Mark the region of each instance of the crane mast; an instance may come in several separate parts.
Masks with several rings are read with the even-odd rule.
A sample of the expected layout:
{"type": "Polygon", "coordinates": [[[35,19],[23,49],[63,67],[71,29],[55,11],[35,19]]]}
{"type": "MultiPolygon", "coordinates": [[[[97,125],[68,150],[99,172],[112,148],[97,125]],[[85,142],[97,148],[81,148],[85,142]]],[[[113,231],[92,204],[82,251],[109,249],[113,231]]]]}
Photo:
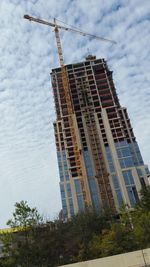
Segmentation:
{"type": "Polygon", "coordinates": [[[72,141],[73,145],[73,150],[75,158],[75,161],[77,165],[76,167],[77,167],[78,178],[80,179],[81,186],[83,198],[85,206],[89,206],[90,204],[90,199],[87,188],[86,189],[87,185],[83,175],[83,170],[82,166],[81,157],[79,146],[77,140],[77,136],[75,130],[74,120],[73,116],[74,112],[73,108],[70,94],[70,90],[69,86],[68,79],[66,71],[64,64],[63,54],[62,50],[60,37],[59,32],[59,30],[55,20],[55,25],[56,25],[54,29],[56,41],[59,60],[61,68],[61,74],[63,87],[65,98],[66,105],[67,109],[68,118],[69,126],[71,134],[72,141]]]}
{"type": "Polygon", "coordinates": [[[55,29],[54,29],[56,41],[58,54],[59,58],[60,66],[63,67],[64,66],[64,62],[62,49],[60,37],[59,30],[56,23],[56,21],[54,18],[55,25],[55,29]]]}
{"type": "Polygon", "coordinates": [[[28,15],[24,15],[24,18],[38,23],[46,25],[54,28],[55,35],[59,60],[61,69],[61,76],[63,88],[65,99],[64,99],[67,112],[68,115],[67,115],[69,127],[70,130],[73,147],[73,152],[76,164],[77,174],[81,184],[82,193],[85,206],[90,206],[91,202],[90,194],[89,193],[88,186],[86,178],[84,174],[84,170],[82,162],[82,158],[78,141],[78,135],[76,131],[75,119],[74,114],[74,110],[72,104],[69,85],[67,74],[64,63],[63,55],[60,38],[59,29],[72,32],[77,33],[83,36],[87,36],[103,41],[115,44],[117,42],[108,39],[97,36],[72,28],[62,26],[57,24],[55,19],[54,18],[54,23],[48,22],[47,21],[32,17],[28,15]]]}

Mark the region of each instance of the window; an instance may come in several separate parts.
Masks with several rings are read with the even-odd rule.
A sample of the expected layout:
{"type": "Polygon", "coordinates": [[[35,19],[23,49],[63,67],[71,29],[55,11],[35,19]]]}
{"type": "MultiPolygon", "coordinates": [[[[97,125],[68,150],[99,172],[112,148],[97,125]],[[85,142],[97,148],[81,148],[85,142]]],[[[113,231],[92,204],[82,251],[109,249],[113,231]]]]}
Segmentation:
{"type": "Polygon", "coordinates": [[[131,206],[133,207],[139,200],[137,191],[135,186],[134,181],[131,170],[127,170],[129,171],[123,171],[123,175],[125,183],[129,198],[131,206]]]}
{"type": "Polygon", "coordinates": [[[60,162],[61,159],[61,154],[59,153],[57,153],[57,157],[60,162]]]}
{"type": "Polygon", "coordinates": [[[143,177],[140,177],[140,181],[142,189],[146,189],[146,185],[145,181],[143,177]]]}
{"type": "Polygon", "coordinates": [[[64,162],[64,169],[67,170],[68,170],[68,167],[67,162],[64,162]]]}
{"type": "Polygon", "coordinates": [[[134,182],[131,170],[127,170],[129,171],[123,171],[123,175],[124,179],[126,185],[134,185],[134,182]]]}
{"type": "Polygon", "coordinates": [[[84,211],[84,207],[85,209],[82,195],[78,195],[80,196],[77,196],[77,198],[79,209],[80,211],[84,211]]]}
{"type": "Polygon", "coordinates": [[[132,156],[131,155],[131,153],[129,147],[125,147],[117,149],[117,153],[119,158],[128,157],[132,156]]]}
{"type": "Polygon", "coordinates": [[[60,180],[63,181],[64,180],[64,176],[63,171],[62,172],[59,168],[59,172],[60,180]]]}
{"type": "Polygon", "coordinates": [[[98,211],[100,210],[100,203],[99,199],[97,195],[93,195],[92,198],[93,204],[94,202],[94,206],[97,212],[98,211]]]}
{"type": "Polygon", "coordinates": [[[112,179],[113,183],[115,189],[119,188],[119,186],[118,177],[116,175],[112,175],[112,179]]]}
{"type": "Polygon", "coordinates": [[[132,157],[126,157],[128,158],[119,159],[120,164],[121,168],[126,168],[134,166],[133,160],[132,157]]]}
{"type": "Polygon", "coordinates": [[[131,154],[130,151],[128,147],[123,148],[121,149],[122,155],[123,157],[127,157],[132,155],[131,154]]]}
{"type": "Polygon", "coordinates": [[[111,173],[115,172],[115,168],[112,160],[112,157],[109,147],[105,147],[106,151],[106,154],[109,165],[109,168],[111,173]]]}
{"type": "Polygon", "coordinates": [[[132,157],[126,157],[128,158],[124,158],[125,166],[126,168],[134,166],[133,160],[132,157]]]}
{"type": "Polygon", "coordinates": [[[119,147],[117,148],[122,147],[123,147],[128,145],[127,141],[125,140],[126,141],[116,142],[115,143],[116,148],[119,147]]]}
{"type": "Polygon", "coordinates": [[[84,159],[86,168],[87,176],[90,177],[88,178],[93,177],[94,173],[93,175],[93,170],[91,162],[90,156],[88,151],[84,151],[84,155],[83,153],[84,157],[84,159]]]}
{"type": "Polygon", "coordinates": [[[113,163],[111,162],[109,162],[109,166],[110,170],[111,173],[115,172],[115,168],[113,163]]]}
{"type": "Polygon", "coordinates": [[[144,174],[142,174],[142,170],[141,169],[137,169],[138,176],[140,177],[144,174]]]}
{"type": "Polygon", "coordinates": [[[121,149],[117,149],[117,152],[118,158],[122,158],[122,156],[121,149]]]}
{"type": "Polygon", "coordinates": [[[70,206],[70,210],[71,216],[74,216],[74,210],[73,205],[71,208],[70,206]]]}
{"type": "Polygon", "coordinates": [[[121,207],[123,203],[122,193],[121,192],[119,188],[117,191],[116,189],[116,193],[119,206],[121,209],[121,207]]]}
{"type": "Polygon", "coordinates": [[[69,201],[69,205],[71,216],[75,215],[74,214],[74,211],[73,202],[72,198],[69,198],[68,201],[69,201]]]}
{"type": "Polygon", "coordinates": [[[145,169],[146,174],[150,174],[150,172],[147,166],[145,169]]]}
{"type": "Polygon", "coordinates": [[[72,198],[69,198],[69,206],[72,207],[73,207],[73,203],[72,198]]]}
{"type": "Polygon", "coordinates": [[[138,197],[137,191],[135,186],[131,187],[127,187],[127,190],[130,201],[131,206],[134,207],[135,205],[138,201],[139,200],[138,197]]]}
{"type": "Polygon", "coordinates": [[[130,144],[130,149],[134,159],[135,163],[136,166],[140,165],[144,165],[144,164],[140,151],[137,143],[135,142],[134,142],[130,144]]]}
{"type": "Polygon", "coordinates": [[[67,207],[66,202],[66,200],[64,198],[62,201],[62,205],[63,209],[67,207]]]}
{"type": "Polygon", "coordinates": [[[59,167],[59,171],[62,172],[63,170],[61,162],[58,163],[59,167]]]}
{"type": "Polygon", "coordinates": [[[112,179],[116,194],[119,206],[121,209],[122,203],[123,205],[122,193],[121,192],[119,183],[117,175],[112,175],[112,179]]]}
{"type": "Polygon", "coordinates": [[[67,172],[65,172],[65,177],[68,182],[69,180],[69,173],[67,172]]]}
{"type": "Polygon", "coordinates": [[[76,179],[74,182],[75,182],[75,187],[77,196],[79,194],[81,194],[81,188],[80,181],[76,179]]]}
{"type": "Polygon", "coordinates": [[[108,161],[112,162],[110,161],[112,161],[112,157],[110,152],[108,153],[107,151],[107,157],[108,161]]]}
{"type": "Polygon", "coordinates": [[[90,195],[94,194],[97,194],[97,189],[96,184],[94,179],[91,179],[89,180],[90,190],[92,194],[90,195]]]}
{"type": "Polygon", "coordinates": [[[126,167],[123,159],[121,159],[119,160],[121,168],[124,169],[126,167]]]}
{"type": "Polygon", "coordinates": [[[65,197],[64,185],[61,184],[60,186],[61,198],[64,199],[65,197]]]}
{"type": "Polygon", "coordinates": [[[92,166],[87,166],[86,170],[87,172],[88,177],[93,177],[93,171],[92,166]]]}
{"type": "Polygon", "coordinates": [[[67,183],[66,187],[67,185],[67,193],[68,197],[72,197],[71,186],[70,188],[70,183],[67,183]]]}

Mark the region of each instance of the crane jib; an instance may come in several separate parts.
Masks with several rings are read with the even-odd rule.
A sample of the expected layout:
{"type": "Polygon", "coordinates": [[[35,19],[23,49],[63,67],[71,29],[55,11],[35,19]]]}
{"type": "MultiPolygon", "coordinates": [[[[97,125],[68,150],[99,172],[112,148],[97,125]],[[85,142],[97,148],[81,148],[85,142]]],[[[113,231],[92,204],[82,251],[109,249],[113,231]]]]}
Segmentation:
{"type": "Polygon", "coordinates": [[[88,36],[98,40],[107,42],[111,43],[116,44],[116,42],[112,40],[98,36],[79,30],[73,28],[65,27],[61,25],[57,24],[55,19],[54,20],[55,23],[53,23],[37,18],[35,18],[26,14],[25,13],[24,18],[30,20],[28,21],[32,21],[42,24],[46,24],[44,25],[50,26],[55,28],[56,26],[59,29],[66,30],[64,31],[69,31],[80,34],[80,35],[84,36],[88,36]]]}

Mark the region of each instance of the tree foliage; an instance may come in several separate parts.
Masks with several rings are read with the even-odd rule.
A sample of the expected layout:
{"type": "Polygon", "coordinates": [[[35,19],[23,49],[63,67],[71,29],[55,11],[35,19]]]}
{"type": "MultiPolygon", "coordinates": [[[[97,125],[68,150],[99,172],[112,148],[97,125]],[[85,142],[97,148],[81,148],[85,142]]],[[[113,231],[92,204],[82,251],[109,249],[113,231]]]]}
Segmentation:
{"type": "Polygon", "coordinates": [[[131,211],[125,207],[120,211],[120,215],[113,217],[111,213],[98,214],[92,210],[88,210],[84,213],[78,214],[71,219],[65,222],[58,219],[52,222],[44,223],[36,208],[30,208],[27,203],[22,201],[15,204],[15,211],[12,219],[8,221],[8,225],[14,230],[10,233],[1,235],[1,239],[4,243],[3,258],[0,266],[27,267],[53,267],[80,261],[88,260],[100,257],[108,256],[131,251],[138,249],[142,249],[150,246],[150,190],[148,187],[146,191],[141,192],[141,199],[135,209],[131,211]]]}
{"type": "Polygon", "coordinates": [[[17,228],[15,227],[23,228],[23,229],[32,227],[37,225],[42,222],[42,218],[38,212],[36,208],[30,208],[26,201],[21,201],[19,204],[18,201],[15,205],[15,212],[13,212],[13,218],[9,220],[8,219],[7,225],[11,227],[12,228],[17,228]]]}
{"type": "Polygon", "coordinates": [[[7,225],[12,228],[12,231],[2,235],[1,239],[4,244],[3,255],[4,253],[3,266],[23,266],[21,267],[28,266],[33,266],[29,264],[35,259],[36,256],[37,258],[38,246],[36,242],[37,236],[37,230],[42,222],[42,219],[38,212],[36,208],[30,208],[27,203],[28,202],[21,201],[20,203],[16,203],[15,206],[15,210],[13,214],[13,218],[8,221],[7,225]]]}

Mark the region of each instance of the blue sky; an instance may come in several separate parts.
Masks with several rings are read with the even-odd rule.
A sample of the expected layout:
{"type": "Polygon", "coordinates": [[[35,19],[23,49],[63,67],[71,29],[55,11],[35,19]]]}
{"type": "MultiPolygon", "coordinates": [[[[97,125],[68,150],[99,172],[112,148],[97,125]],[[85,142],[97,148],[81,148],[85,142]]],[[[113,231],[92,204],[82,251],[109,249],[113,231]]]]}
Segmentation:
{"type": "Polygon", "coordinates": [[[0,204],[0,227],[5,227],[5,223],[12,215],[15,201],[27,200],[30,206],[36,206],[45,217],[51,219],[57,216],[61,207],[59,189],[59,181],[53,127],[55,116],[54,104],[49,72],[58,65],[54,35],[51,28],[24,20],[23,15],[28,14],[42,18],[53,22],[53,17],[80,28],[90,33],[115,40],[118,45],[113,45],[66,32],[61,33],[63,50],[66,64],[82,61],[88,53],[88,49],[99,58],[105,58],[114,74],[114,80],[120,100],[122,106],[126,106],[146,165],[150,163],[149,158],[150,144],[149,140],[150,132],[150,96],[149,83],[150,29],[149,18],[150,2],[146,0],[121,1],[109,0],[95,0],[91,1],[83,0],[60,0],[59,4],[53,0],[0,0],[0,28],[1,32],[0,53],[0,123],[0,204]]]}

